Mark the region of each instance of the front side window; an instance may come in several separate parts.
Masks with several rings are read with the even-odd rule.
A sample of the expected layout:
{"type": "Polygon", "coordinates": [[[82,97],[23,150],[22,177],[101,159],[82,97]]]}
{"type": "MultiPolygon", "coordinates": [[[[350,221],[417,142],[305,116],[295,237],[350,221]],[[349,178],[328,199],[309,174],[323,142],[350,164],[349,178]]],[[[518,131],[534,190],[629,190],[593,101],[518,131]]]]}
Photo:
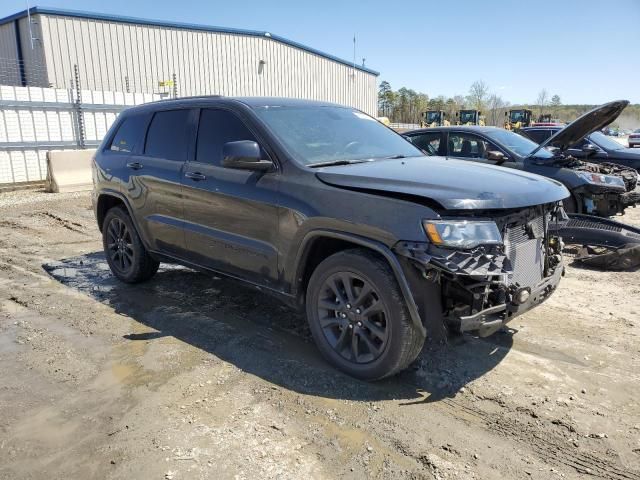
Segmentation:
{"type": "Polygon", "coordinates": [[[423,156],[422,152],[403,137],[389,129],[373,118],[357,110],[348,107],[306,105],[302,106],[262,106],[253,108],[257,115],[278,138],[297,161],[306,165],[343,160],[347,161],[368,160],[395,157],[423,156]]]}
{"type": "Polygon", "coordinates": [[[448,142],[449,146],[449,155],[454,157],[467,158],[477,158],[479,159],[486,158],[486,154],[487,150],[491,150],[490,144],[482,139],[474,135],[463,133],[450,133],[448,142]]]}
{"type": "MultiPolygon", "coordinates": [[[[482,133],[488,137],[497,144],[502,146],[507,151],[512,152],[518,157],[525,158],[540,146],[533,141],[518,134],[504,129],[496,128],[490,128],[482,133]]],[[[544,149],[541,149],[536,152],[535,157],[542,159],[549,159],[553,158],[553,154],[544,149]]]]}
{"type": "Polygon", "coordinates": [[[171,160],[182,161],[186,161],[188,150],[188,124],[191,111],[187,109],[179,109],[181,110],[162,111],[155,113],[148,129],[144,153],[149,156],[171,160]]]}
{"type": "Polygon", "coordinates": [[[148,115],[140,114],[138,115],[132,115],[125,118],[118,128],[110,144],[109,150],[116,152],[131,153],[139,142],[141,144],[144,136],[144,130],[148,115]]]}
{"type": "Polygon", "coordinates": [[[600,132],[594,132],[589,136],[589,140],[604,149],[609,150],[621,150],[625,148],[624,145],[621,144],[600,132]]]}
{"type": "Polygon", "coordinates": [[[210,163],[216,165],[220,165],[222,160],[222,155],[223,145],[228,142],[245,140],[256,141],[254,136],[240,119],[234,114],[228,111],[211,109],[203,109],[201,112],[198,132],[196,152],[196,161],[204,163],[210,163]]]}

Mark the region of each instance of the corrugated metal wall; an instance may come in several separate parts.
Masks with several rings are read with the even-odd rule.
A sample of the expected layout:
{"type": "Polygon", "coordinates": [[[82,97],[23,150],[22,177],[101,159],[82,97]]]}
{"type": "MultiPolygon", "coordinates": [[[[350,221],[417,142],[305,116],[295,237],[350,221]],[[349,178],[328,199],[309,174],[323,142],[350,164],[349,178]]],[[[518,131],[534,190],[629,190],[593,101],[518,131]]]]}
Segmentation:
{"type": "Polygon", "coordinates": [[[20,85],[21,78],[19,71],[14,22],[10,22],[0,26],[0,84],[11,85],[20,85]]]}
{"type": "Polygon", "coordinates": [[[40,29],[50,84],[58,88],[66,88],[73,77],[73,64],[79,65],[81,87],[96,90],[131,91],[152,93],[171,92],[171,87],[159,87],[157,82],[170,80],[176,74],[178,96],[212,94],[258,96],[279,96],[325,100],[356,107],[372,115],[377,113],[376,76],[270,38],[125,23],[91,19],[39,14],[33,16],[40,29]]]}
{"type": "Polygon", "coordinates": [[[37,40],[41,35],[39,24],[34,16],[31,25],[26,17],[0,25],[0,85],[22,86],[23,78],[27,85],[31,86],[48,87],[49,84],[42,43],[37,40]],[[18,57],[18,47],[16,33],[16,22],[18,27],[22,56],[22,62],[18,57]]]}

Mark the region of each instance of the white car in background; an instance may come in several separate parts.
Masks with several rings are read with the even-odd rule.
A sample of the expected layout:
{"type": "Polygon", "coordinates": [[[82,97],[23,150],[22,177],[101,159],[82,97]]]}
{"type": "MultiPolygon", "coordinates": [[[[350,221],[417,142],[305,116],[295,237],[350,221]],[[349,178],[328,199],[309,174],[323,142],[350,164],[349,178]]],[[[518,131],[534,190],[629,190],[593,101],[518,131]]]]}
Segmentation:
{"type": "Polygon", "coordinates": [[[633,148],[636,146],[640,146],[640,129],[637,129],[628,135],[628,146],[629,148],[633,148]]]}

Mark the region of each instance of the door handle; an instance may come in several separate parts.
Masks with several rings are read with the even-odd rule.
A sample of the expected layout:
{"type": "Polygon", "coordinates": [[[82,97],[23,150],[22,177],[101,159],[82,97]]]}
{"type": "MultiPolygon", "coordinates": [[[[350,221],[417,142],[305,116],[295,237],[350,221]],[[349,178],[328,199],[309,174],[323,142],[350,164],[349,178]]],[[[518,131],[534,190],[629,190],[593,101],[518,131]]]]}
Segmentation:
{"type": "Polygon", "coordinates": [[[126,164],[128,168],[130,168],[134,170],[138,170],[144,167],[143,166],[141,163],[137,162],[131,162],[126,164]]]}
{"type": "Polygon", "coordinates": [[[185,175],[185,177],[189,178],[195,181],[199,181],[207,179],[206,178],[206,176],[198,172],[186,172],[185,175]]]}

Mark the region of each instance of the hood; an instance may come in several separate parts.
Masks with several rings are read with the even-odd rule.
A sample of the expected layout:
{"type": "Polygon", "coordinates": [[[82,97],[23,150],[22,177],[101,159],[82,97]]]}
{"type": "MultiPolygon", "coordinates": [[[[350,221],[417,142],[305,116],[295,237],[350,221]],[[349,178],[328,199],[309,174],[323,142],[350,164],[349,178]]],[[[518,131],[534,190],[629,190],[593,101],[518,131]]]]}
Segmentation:
{"type": "Polygon", "coordinates": [[[529,154],[529,157],[534,156],[536,152],[545,147],[555,147],[563,151],[569,148],[586,136],[593,132],[601,129],[613,122],[630,102],[626,100],[619,100],[607,103],[588,112],[576,119],[540,145],[529,154]]]}
{"type": "Polygon", "coordinates": [[[323,167],[317,171],[316,175],[322,182],[338,187],[389,192],[418,196],[435,201],[447,209],[458,210],[519,208],[559,201],[569,196],[567,189],[560,183],[537,175],[507,168],[459,160],[453,160],[432,156],[420,156],[402,159],[381,160],[342,166],[323,167]]]}

